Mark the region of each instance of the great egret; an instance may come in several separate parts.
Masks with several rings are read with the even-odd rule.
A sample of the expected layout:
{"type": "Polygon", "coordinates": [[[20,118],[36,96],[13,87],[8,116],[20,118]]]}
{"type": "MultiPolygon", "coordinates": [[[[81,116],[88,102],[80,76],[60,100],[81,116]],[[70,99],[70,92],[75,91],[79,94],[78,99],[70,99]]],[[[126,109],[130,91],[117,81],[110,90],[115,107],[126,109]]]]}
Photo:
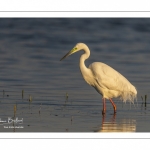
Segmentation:
{"type": "Polygon", "coordinates": [[[106,113],[106,110],[105,99],[109,99],[114,109],[114,113],[116,113],[116,106],[112,100],[112,98],[121,97],[119,98],[125,102],[127,101],[134,102],[134,99],[136,99],[137,92],[135,87],[122,75],[118,72],[109,66],[101,62],[95,62],[90,65],[89,68],[86,67],[84,61],[89,58],[90,54],[90,51],[87,45],[83,43],[77,43],[76,46],[63,57],[60,60],[60,61],[72,54],[81,50],[84,50],[84,54],[81,55],[80,60],[80,65],[79,63],[81,73],[84,79],[88,84],[96,89],[96,91],[102,95],[103,105],[102,115],[106,113]]]}

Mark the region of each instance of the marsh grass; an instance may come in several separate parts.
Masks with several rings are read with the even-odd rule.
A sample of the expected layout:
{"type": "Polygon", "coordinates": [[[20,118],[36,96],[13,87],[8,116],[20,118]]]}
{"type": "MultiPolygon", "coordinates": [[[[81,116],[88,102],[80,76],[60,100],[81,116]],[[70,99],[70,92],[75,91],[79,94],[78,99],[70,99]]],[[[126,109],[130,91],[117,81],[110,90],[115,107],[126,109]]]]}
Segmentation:
{"type": "Polygon", "coordinates": [[[69,98],[67,91],[66,93],[66,100],[68,100],[68,96],[69,98]]]}
{"type": "Polygon", "coordinates": [[[41,112],[42,103],[39,108],[39,115],[41,112]]]}
{"type": "Polygon", "coordinates": [[[24,90],[22,90],[22,100],[24,97],[24,90]]]}
{"type": "Polygon", "coordinates": [[[32,97],[33,96],[29,95],[29,100],[28,98],[29,102],[32,102],[32,97]]]}
{"type": "Polygon", "coordinates": [[[147,102],[147,95],[143,96],[145,97],[141,96],[142,102],[142,106],[144,104],[146,108],[147,102]]]}
{"type": "Polygon", "coordinates": [[[17,106],[15,103],[14,108],[14,118],[16,116],[17,106]]]}

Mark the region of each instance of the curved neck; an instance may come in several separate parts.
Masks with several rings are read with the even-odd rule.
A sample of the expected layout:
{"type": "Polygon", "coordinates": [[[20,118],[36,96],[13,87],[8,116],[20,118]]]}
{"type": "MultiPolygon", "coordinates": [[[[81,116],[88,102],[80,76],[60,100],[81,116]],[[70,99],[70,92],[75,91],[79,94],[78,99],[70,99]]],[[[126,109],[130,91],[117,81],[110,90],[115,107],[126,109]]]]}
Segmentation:
{"type": "Polygon", "coordinates": [[[87,73],[88,75],[89,70],[85,65],[85,60],[89,58],[90,54],[90,50],[89,49],[85,44],[84,47],[81,49],[84,50],[84,54],[81,55],[80,59],[80,63],[79,67],[80,65],[80,70],[84,78],[86,75],[87,73]]]}

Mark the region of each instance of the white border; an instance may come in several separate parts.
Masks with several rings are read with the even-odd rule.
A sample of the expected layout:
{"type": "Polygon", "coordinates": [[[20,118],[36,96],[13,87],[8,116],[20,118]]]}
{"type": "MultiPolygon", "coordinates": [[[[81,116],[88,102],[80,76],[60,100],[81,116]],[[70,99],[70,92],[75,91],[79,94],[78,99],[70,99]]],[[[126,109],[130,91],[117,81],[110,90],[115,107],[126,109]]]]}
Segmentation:
{"type": "MultiPolygon", "coordinates": [[[[68,17],[72,18],[75,17],[88,17],[86,18],[95,17],[114,17],[118,17],[122,18],[127,17],[129,18],[134,17],[140,18],[138,17],[150,17],[149,1],[144,0],[142,1],[128,0],[124,1],[116,0],[107,0],[103,1],[95,0],[90,1],[90,0],[86,1],[80,0],[73,1],[67,0],[27,0],[6,0],[1,2],[0,9],[0,17],[3,18],[10,17],[27,18],[32,17],[37,18],[44,17],[48,18],[52,17],[56,18],[63,17],[63,18],[68,17]]],[[[99,150],[100,149],[104,149],[103,146],[111,148],[117,150],[119,145],[119,149],[127,148],[127,142],[118,140],[119,139],[150,139],[150,133],[69,133],[17,133],[4,133],[0,133],[0,139],[11,139],[7,142],[1,141],[1,145],[6,144],[3,146],[12,148],[14,144],[16,150],[17,145],[12,139],[28,139],[28,142],[25,144],[23,140],[21,149],[27,148],[23,145],[34,143],[36,147],[40,147],[41,149],[46,146],[42,145],[44,141],[36,142],[30,141],[30,139],[44,139],[45,142],[52,148],[60,146],[60,149],[64,143],[61,139],[94,139],[92,147],[89,147],[90,141],[86,141],[86,143],[83,142],[85,147],[81,147],[79,148],[93,149],[97,146],[99,150]],[[117,139],[117,145],[113,143],[110,144],[107,142],[110,139],[117,139]],[[49,144],[49,142],[45,139],[58,139],[58,141],[49,144]],[[101,141],[104,139],[107,139],[107,141],[101,141]],[[42,147],[39,146],[39,143],[41,143],[42,147]],[[97,144],[96,146],[94,142],[95,140],[97,144]],[[118,144],[123,144],[121,146],[118,144]],[[58,143],[59,140],[59,145],[58,143]],[[97,141],[98,138],[98,142],[97,141]]],[[[69,150],[70,149],[78,148],[75,146],[79,146],[79,144],[75,145],[73,143],[77,142],[73,140],[73,142],[69,141],[72,145],[69,145],[69,150]]],[[[140,143],[134,144],[134,148],[138,148],[140,143]]],[[[128,147],[133,145],[131,145],[135,141],[130,142],[130,144],[128,140],[128,147]]],[[[66,141],[65,146],[69,144],[66,141]]],[[[68,150],[68,147],[63,148],[68,150]]],[[[140,140],[141,143],[144,142],[140,140]]],[[[19,143],[22,141],[18,141],[19,143]]]]}
{"type": "Polygon", "coordinates": [[[0,17],[3,18],[13,17],[24,18],[44,18],[42,17],[47,18],[63,18],[61,17],[66,18],[66,17],[73,18],[79,18],[77,17],[84,18],[82,17],[87,18],[103,18],[101,17],[106,18],[111,18],[109,17],[118,18],[138,18],[142,17],[147,18],[145,17],[150,17],[150,12],[99,12],[101,11],[97,12],[65,12],[67,11],[63,12],[58,11],[56,12],[45,12],[47,11],[41,12],[26,12],[20,11],[22,12],[0,12],[0,17]]]}
{"type": "Polygon", "coordinates": [[[15,134],[11,133],[6,133],[6,132],[4,133],[0,133],[0,139],[148,139],[150,138],[150,134],[148,133],[120,133],[122,132],[118,133],[74,133],[70,132],[66,133],[61,133],[56,132],[52,133],[45,132],[47,133],[32,133],[34,132],[28,133],[16,132],[15,134]]]}
{"type": "Polygon", "coordinates": [[[73,1],[67,0],[6,0],[0,3],[0,10],[3,11],[149,11],[149,1],[147,0],[138,1],[136,0],[94,0],[87,0],[89,1],[81,0],[71,0],[73,1]]]}

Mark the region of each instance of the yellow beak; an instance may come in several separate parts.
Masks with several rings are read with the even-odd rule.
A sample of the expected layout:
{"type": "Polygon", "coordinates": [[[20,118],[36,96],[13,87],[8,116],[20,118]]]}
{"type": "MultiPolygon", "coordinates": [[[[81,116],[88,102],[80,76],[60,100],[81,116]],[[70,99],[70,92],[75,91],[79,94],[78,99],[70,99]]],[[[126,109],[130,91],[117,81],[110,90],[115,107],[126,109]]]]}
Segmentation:
{"type": "Polygon", "coordinates": [[[77,50],[77,48],[75,47],[64,56],[60,59],[60,61],[64,59],[70,55],[76,52],[77,50]]]}

